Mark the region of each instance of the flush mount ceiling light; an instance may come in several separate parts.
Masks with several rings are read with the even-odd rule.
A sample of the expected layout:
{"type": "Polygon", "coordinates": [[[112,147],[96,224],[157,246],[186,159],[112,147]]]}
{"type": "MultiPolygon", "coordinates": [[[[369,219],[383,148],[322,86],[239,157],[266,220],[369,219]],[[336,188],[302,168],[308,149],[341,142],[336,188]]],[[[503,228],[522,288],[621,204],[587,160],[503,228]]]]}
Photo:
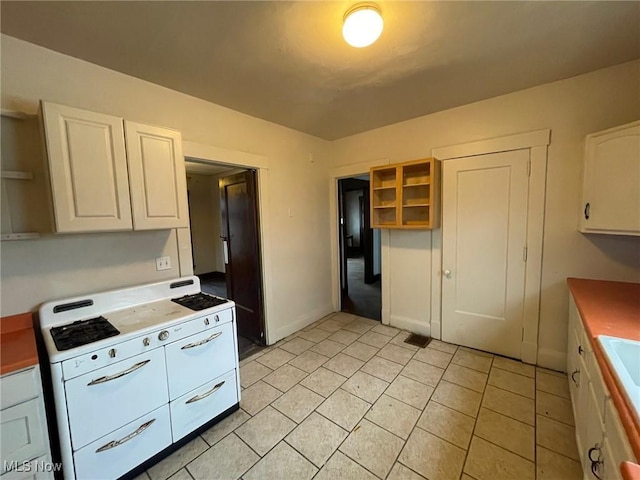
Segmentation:
{"type": "Polygon", "coordinates": [[[382,32],[384,24],[379,7],[372,3],[360,3],[355,5],[346,12],[342,31],[345,41],[353,47],[362,48],[370,45],[378,39],[382,32]]]}

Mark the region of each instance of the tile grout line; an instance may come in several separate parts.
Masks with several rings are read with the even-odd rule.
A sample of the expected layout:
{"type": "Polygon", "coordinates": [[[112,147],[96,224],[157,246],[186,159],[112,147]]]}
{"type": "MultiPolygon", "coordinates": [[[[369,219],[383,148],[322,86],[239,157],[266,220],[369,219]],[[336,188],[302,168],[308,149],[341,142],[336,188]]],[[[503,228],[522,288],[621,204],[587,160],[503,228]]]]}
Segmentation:
{"type": "Polygon", "coordinates": [[[487,375],[487,380],[484,386],[483,391],[481,395],[480,401],[474,423],[469,440],[468,446],[465,452],[465,456],[464,460],[462,464],[462,469],[460,474],[460,478],[465,472],[465,468],[469,457],[469,453],[471,448],[472,441],[474,437],[478,421],[478,419],[486,391],[492,366],[493,366],[494,357],[492,355],[491,359],[489,372],[487,375]]]}
{"type": "MultiPolygon", "coordinates": [[[[322,325],[317,325],[312,328],[319,328],[325,332],[332,334],[318,342],[310,342],[315,344],[305,351],[310,350],[334,334],[339,332],[342,330],[360,335],[359,337],[348,345],[345,345],[339,342],[343,349],[332,356],[324,355],[314,351],[314,353],[328,357],[327,361],[309,373],[305,372],[307,375],[288,390],[290,390],[298,385],[321,367],[334,358],[340,353],[342,353],[347,356],[358,360],[365,363],[357,369],[351,376],[347,377],[345,381],[337,388],[326,397],[324,395],[318,394],[323,398],[320,406],[338,390],[341,390],[352,395],[352,393],[347,391],[343,388],[344,384],[358,372],[362,370],[371,360],[377,356],[381,359],[392,362],[392,363],[401,367],[400,371],[389,381],[384,378],[377,377],[376,375],[369,374],[378,379],[387,383],[387,385],[380,395],[371,403],[356,425],[360,424],[364,419],[386,432],[399,438],[402,440],[402,447],[394,460],[391,464],[391,467],[387,476],[388,476],[396,463],[401,463],[406,468],[413,471],[410,467],[408,467],[398,460],[409,439],[417,427],[423,430],[423,429],[417,425],[421,416],[423,415],[430,401],[433,401],[434,403],[442,405],[447,408],[452,408],[435,401],[432,397],[435,392],[436,388],[440,385],[447,370],[452,365],[454,365],[474,371],[485,374],[489,376],[493,368],[510,373],[522,376],[527,378],[532,379],[536,382],[537,374],[540,373],[535,366],[534,377],[527,376],[521,373],[502,368],[498,366],[494,365],[494,359],[498,357],[492,355],[490,356],[491,360],[491,365],[488,372],[485,372],[453,361],[454,356],[459,351],[459,346],[456,346],[456,350],[452,353],[443,351],[435,348],[434,350],[451,355],[451,358],[444,369],[438,365],[434,365],[428,362],[415,358],[416,354],[422,350],[414,350],[406,348],[404,350],[412,353],[412,354],[407,363],[403,364],[381,356],[379,354],[382,349],[388,346],[393,345],[402,348],[402,346],[391,342],[391,341],[404,331],[401,330],[393,336],[389,336],[385,334],[380,334],[377,332],[373,332],[389,338],[387,342],[383,346],[379,347],[374,345],[370,345],[365,342],[360,341],[360,343],[371,347],[377,349],[377,352],[366,360],[361,359],[343,351],[351,345],[359,341],[362,336],[373,331],[373,326],[362,333],[352,332],[344,328],[341,328],[333,332],[322,329],[322,325]],[[388,396],[403,404],[420,411],[420,414],[409,434],[406,439],[399,437],[395,433],[391,432],[384,427],[371,420],[366,419],[366,415],[371,411],[373,407],[387,391],[393,382],[395,382],[399,377],[403,377],[433,389],[425,405],[422,409],[419,409],[414,406],[407,403],[390,395],[388,396]],[[411,360],[415,360],[423,364],[442,369],[443,372],[438,381],[434,387],[401,374],[411,360]]],[[[306,460],[310,462],[315,467],[319,469],[314,476],[321,471],[324,466],[337,452],[339,452],[349,458],[362,468],[369,472],[368,469],[344,453],[340,451],[340,448],[353,432],[353,428],[351,432],[347,432],[347,436],[345,438],[337,447],[325,462],[322,467],[318,467],[294,447],[284,440],[291,432],[290,432],[265,454],[265,457],[276,446],[283,441],[298,453],[306,460]]],[[[557,398],[566,400],[566,398],[555,394],[551,392],[547,392],[543,390],[538,390],[537,385],[534,384],[534,398],[532,399],[534,403],[534,427],[534,435],[535,437],[534,442],[535,446],[534,451],[534,465],[537,465],[537,417],[538,413],[536,408],[537,406],[537,402],[538,392],[540,391],[557,398]]],[[[487,408],[482,406],[486,393],[488,384],[488,377],[484,384],[481,396],[477,414],[475,418],[461,412],[464,415],[474,420],[474,425],[468,447],[465,450],[465,458],[463,462],[461,475],[464,474],[464,468],[467,461],[471,439],[475,436],[475,431],[479,414],[481,408],[487,408]]],[[[294,430],[299,426],[314,412],[320,415],[331,423],[345,431],[345,429],[330,419],[318,412],[316,407],[290,431],[294,430]]],[[[490,408],[486,409],[504,417],[505,417],[523,424],[523,425],[532,426],[516,418],[511,417],[500,412],[496,412],[490,408]]],[[[529,462],[532,461],[515,453],[483,438],[483,440],[493,445],[517,456],[529,462]]],[[[518,393],[507,390],[495,385],[491,385],[496,389],[520,396],[521,397],[531,400],[531,397],[527,397],[518,393]]],[[[564,425],[576,428],[574,425],[567,424],[554,418],[541,413],[540,415],[564,425]]],[[[427,431],[428,433],[449,444],[459,448],[459,446],[452,443],[447,440],[440,437],[439,436],[427,431]]],[[[478,393],[476,390],[470,389],[466,386],[451,382],[449,382],[459,387],[478,393]]],[[[576,461],[552,449],[548,449],[552,452],[574,461],[576,461]]],[[[289,361],[292,361],[305,352],[301,352],[289,361]]],[[[278,388],[266,382],[265,383],[280,392],[278,388]]],[[[335,313],[327,317],[326,316],[325,321],[338,313],[335,313]]],[[[330,369],[326,369],[334,373],[343,376],[343,375],[330,369]]],[[[271,370],[270,367],[258,362],[262,365],[271,370]]],[[[263,377],[252,385],[260,381],[265,377],[263,377]]],[[[273,402],[271,402],[266,406],[271,406],[273,402]]],[[[370,403],[367,400],[361,399],[368,403],[370,403]]],[[[355,395],[356,399],[361,397],[355,395]]],[[[473,355],[476,352],[470,351],[473,355]]],[[[276,371],[278,369],[273,369],[272,372],[276,371]]],[[[358,320],[357,318],[351,323],[352,323],[358,320]]],[[[539,447],[548,448],[541,445],[539,447]]],[[[278,367],[278,368],[282,367],[284,364],[278,367]]],[[[284,392],[281,394],[285,394],[288,392],[284,392]]],[[[265,406],[260,411],[264,410],[265,406]]],[[[457,412],[457,410],[453,409],[452,410],[457,412]]],[[[230,433],[235,433],[235,429],[234,431],[230,433]]],[[[285,413],[284,415],[289,418],[285,413]]],[[[349,324],[345,324],[347,327],[349,324]]],[[[290,364],[287,361],[286,364],[290,364]]],[[[293,366],[294,368],[298,367],[293,366]]],[[[276,411],[280,411],[276,409],[276,411]]],[[[205,440],[205,444],[207,444],[205,440]]]]}

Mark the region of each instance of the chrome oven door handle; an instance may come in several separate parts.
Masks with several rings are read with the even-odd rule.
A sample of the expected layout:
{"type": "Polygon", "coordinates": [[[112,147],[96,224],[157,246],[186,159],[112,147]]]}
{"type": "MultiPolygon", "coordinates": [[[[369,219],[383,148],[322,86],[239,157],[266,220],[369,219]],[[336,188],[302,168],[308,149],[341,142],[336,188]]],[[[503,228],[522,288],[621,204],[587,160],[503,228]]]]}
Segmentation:
{"type": "Polygon", "coordinates": [[[222,333],[223,332],[218,332],[205,339],[201,341],[188,344],[181,347],[182,350],[187,349],[188,349],[200,346],[212,341],[219,337],[222,333]]]}
{"type": "Polygon", "coordinates": [[[151,362],[151,359],[137,363],[131,367],[123,371],[116,374],[101,377],[93,380],[86,385],[88,386],[96,385],[103,383],[122,377],[131,373],[141,368],[151,362]]]}
{"type": "Polygon", "coordinates": [[[205,393],[200,395],[197,395],[186,401],[185,404],[195,403],[196,402],[208,397],[220,389],[225,383],[225,381],[222,381],[214,386],[212,389],[205,393]]]}
{"type": "Polygon", "coordinates": [[[102,452],[113,448],[123,444],[140,434],[144,432],[148,427],[156,421],[156,419],[153,419],[139,426],[135,431],[128,435],[118,440],[114,440],[100,447],[96,451],[96,453],[102,452]]]}

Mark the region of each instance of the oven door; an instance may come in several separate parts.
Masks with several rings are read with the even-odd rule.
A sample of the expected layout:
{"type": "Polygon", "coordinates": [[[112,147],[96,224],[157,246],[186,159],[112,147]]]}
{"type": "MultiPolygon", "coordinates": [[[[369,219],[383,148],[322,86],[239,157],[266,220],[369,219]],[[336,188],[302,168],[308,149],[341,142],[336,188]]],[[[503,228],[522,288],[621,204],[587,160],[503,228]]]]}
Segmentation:
{"type": "Polygon", "coordinates": [[[170,399],[173,400],[231,370],[235,368],[236,350],[233,323],[228,323],[182,339],[166,346],[166,353],[170,399]]]}
{"type": "Polygon", "coordinates": [[[85,374],[65,382],[65,386],[71,438],[74,451],[167,403],[168,398],[165,361],[163,348],[158,348],[85,374]]]}

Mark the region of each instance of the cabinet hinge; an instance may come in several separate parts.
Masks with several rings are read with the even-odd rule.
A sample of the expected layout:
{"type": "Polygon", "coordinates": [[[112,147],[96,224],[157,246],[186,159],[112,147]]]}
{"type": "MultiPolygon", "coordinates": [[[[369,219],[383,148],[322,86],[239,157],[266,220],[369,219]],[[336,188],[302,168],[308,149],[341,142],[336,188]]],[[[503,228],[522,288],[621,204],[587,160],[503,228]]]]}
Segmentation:
{"type": "Polygon", "coordinates": [[[521,341],[524,342],[525,331],[523,326],[522,328],[522,332],[521,341]]]}
{"type": "Polygon", "coordinates": [[[528,163],[527,170],[527,174],[529,178],[531,175],[531,160],[529,160],[528,163]]]}
{"type": "Polygon", "coordinates": [[[528,247],[526,246],[524,246],[523,251],[523,261],[526,262],[527,262],[528,254],[528,247]]]}

